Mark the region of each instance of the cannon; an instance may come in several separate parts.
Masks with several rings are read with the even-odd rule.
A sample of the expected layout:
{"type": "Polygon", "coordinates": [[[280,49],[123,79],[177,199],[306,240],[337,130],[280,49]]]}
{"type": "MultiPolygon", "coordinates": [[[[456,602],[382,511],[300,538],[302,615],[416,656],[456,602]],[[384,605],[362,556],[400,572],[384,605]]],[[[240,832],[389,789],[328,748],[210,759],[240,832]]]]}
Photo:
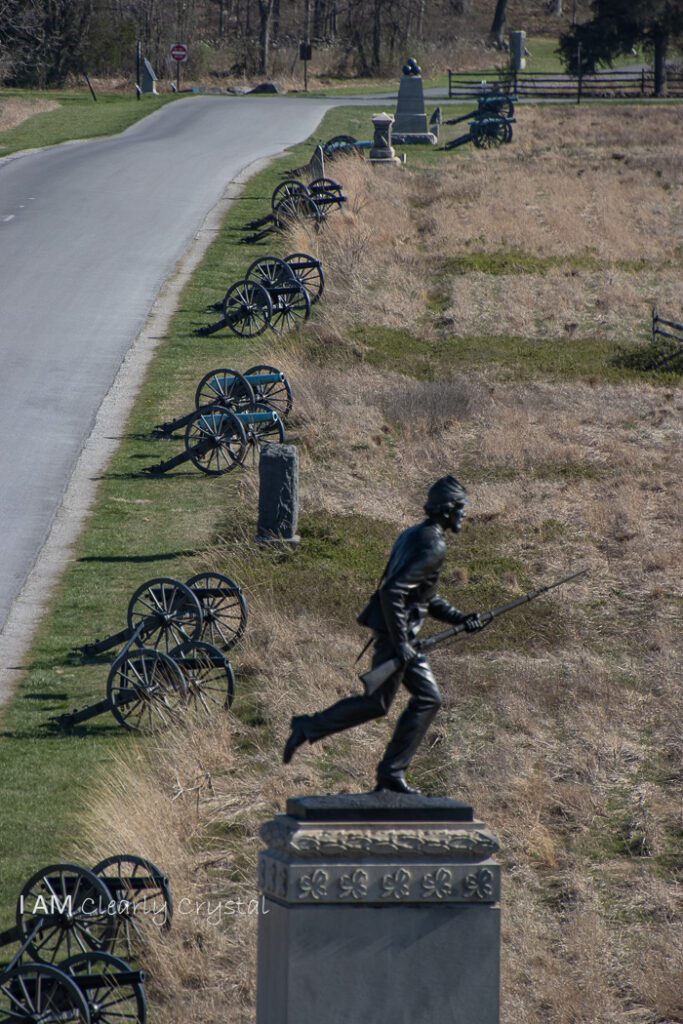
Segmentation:
{"type": "Polygon", "coordinates": [[[87,951],[112,953],[123,944],[132,953],[134,940],[145,920],[161,920],[164,928],[170,927],[174,908],[169,878],[149,860],[130,854],[107,857],[90,870],[72,863],[51,865],[36,872],[24,885],[17,901],[15,926],[0,934],[0,948],[19,943],[19,950],[6,969],[11,969],[26,955],[36,962],[53,964],[87,951]]]}
{"type": "Polygon", "coordinates": [[[274,212],[284,198],[290,196],[307,196],[311,198],[319,209],[325,211],[329,208],[334,209],[341,209],[348,198],[344,195],[342,185],[333,179],[326,177],[322,177],[314,180],[308,185],[296,178],[287,178],[278,184],[271,195],[271,207],[274,212]]]}
{"type": "Polygon", "coordinates": [[[159,647],[167,654],[182,644],[192,641],[205,640],[228,652],[244,635],[248,617],[248,606],[241,587],[231,578],[217,572],[203,572],[193,576],[185,583],[169,577],[153,578],[136,589],[128,604],[126,629],[75,649],[75,653],[92,657],[125,643],[123,654],[134,644],[155,649],[159,647]]]}
{"type": "Polygon", "coordinates": [[[509,119],[514,117],[515,110],[514,103],[517,97],[498,93],[486,93],[479,96],[477,109],[455,118],[444,121],[445,125],[455,125],[471,119],[475,119],[489,116],[502,117],[509,119]]]}
{"type": "Polygon", "coordinates": [[[82,709],[50,717],[52,728],[67,730],[110,711],[118,723],[129,731],[157,733],[173,724],[179,724],[188,712],[202,712],[211,714],[219,709],[228,710],[232,704],[235,692],[235,675],[228,657],[214,645],[203,641],[188,641],[173,649],[169,655],[143,649],[120,656],[113,664],[108,677],[106,698],[82,709]]]}
{"type": "Polygon", "coordinates": [[[335,156],[353,154],[362,155],[362,150],[367,149],[371,149],[373,145],[373,140],[359,140],[350,135],[343,134],[335,136],[322,145],[323,154],[325,158],[335,159],[335,156]]]}
{"type": "Polygon", "coordinates": [[[243,374],[229,368],[221,368],[210,371],[200,381],[195,394],[195,410],[184,415],[157,425],[153,428],[152,437],[169,437],[189,423],[199,408],[224,407],[236,412],[245,412],[257,405],[266,405],[276,412],[284,423],[292,408],[292,392],[288,380],[282,372],[271,366],[260,365],[251,368],[243,374]]]}
{"type": "Polygon", "coordinates": [[[142,471],[151,475],[163,474],[189,461],[204,473],[213,476],[224,474],[245,463],[249,451],[254,456],[264,442],[273,441],[281,443],[285,442],[285,430],[278,413],[264,403],[257,402],[247,411],[237,413],[220,405],[201,407],[192,414],[186,428],[184,451],[170,459],[145,467],[142,471]]]}
{"type": "Polygon", "coordinates": [[[317,230],[324,222],[326,215],[326,210],[324,206],[318,204],[312,196],[304,192],[293,191],[283,195],[269,213],[244,225],[243,230],[253,232],[241,239],[243,244],[253,244],[273,233],[284,230],[297,220],[311,221],[317,230]]]}
{"type": "Polygon", "coordinates": [[[163,913],[162,925],[169,928],[172,915],[172,897],[168,879],[150,861],[131,854],[106,858],[90,871],[78,865],[58,864],[41,869],[24,885],[17,903],[15,927],[0,934],[0,946],[19,944],[18,951],[0,972],[0,1021],[4,1024],[61,1024],[68,1021],[84,1023],[119,1024],[123,1020],[146,1024],[145,975],[111,952],[124,941],[132,953],[133,939],[146,915],[154,918],[163,913]],[[28,955],[34,962],[23,962],[28,955]]]}
{"type": "Polygon", "coordinates": [[[218,321],[200,328],[196,333],[201,336],[208,336],[226,327],[239,336],[255,337],[269,328],[281,332],[295,327],[309,319],[312,304],[319,299],[324,287],[324,278],[320,261],[305,253],[295,253],[283,259],[275,256],[260,257],[247,268],[244,280],[237,282],[230,287],[223,300],[210,308],[221,312],[222,316],[218,321]]]}
{"type": "Polygon", "coordinates": [[[513,137],[512,126],[516,118],[492,115],[486,115],[481,117],[476,117],[472,120],[466,133],[452,140],[444,145],[443,150],[450,150],[472,142],[478,149],[496,148],[503,144],[511,142],[513,137]]]}
{"type": "Polygon", "coordinates": [[[54,728],[66,730],[110,711],[118,723],[130,731],[156,732],[179,721],[187,701],[187,684],[179,665],[168,654],[152,649],[142,648],[134,651],[127,651],[114,660],[108,675],[105,698],[82,709],[50,717],[49,722],[54,728]]]}

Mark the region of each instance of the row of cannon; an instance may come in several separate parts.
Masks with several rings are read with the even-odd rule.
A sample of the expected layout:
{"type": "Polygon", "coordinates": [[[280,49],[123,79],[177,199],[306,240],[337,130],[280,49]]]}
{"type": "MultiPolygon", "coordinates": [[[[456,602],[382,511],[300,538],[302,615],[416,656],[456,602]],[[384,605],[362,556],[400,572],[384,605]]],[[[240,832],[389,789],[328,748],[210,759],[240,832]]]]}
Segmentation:
{"type": "Polygon", "coordinates": [[[74,653],[91,658],[122,645],[109,670],[105,698],[84,708],[50,718],[52,728],[69,729],[110,711],[118,724],[131,731],[156,731],[181,722],[187,715],[209,715],[231,708],[235,693],[235,674],[227,654],[245,634],[248,617],[248,606],[242,588],[232,579],[218,572],[205,572],[193,576],[185,583],[170,577],[157,577],[146,582],[136,589],[128,604],[126,627],[121,631],[78,647],[74,653]]]}
{"type": "Polygon", "coordinates": [[[24,884],[17,900],[14,927],[0,933],[0,949],[18,943],[18,950],[0,970],[0,1023],[7,1024],[146,1024],[145,972],[134,966],[140,935],[150,920],[168,929],[174,908],[169,879],[150,861],[132,854],[109,856],[90,869],[74,864],[54,864],[41,869],[24,884]]]}
{"type": "Polygon", "coordinates": [[[152,436],[159,438],[171,438],[184,427],[184,450],[173,457],[145,468],[143,472],[155,475],[162,474],[188,461],[204,473],[212,476],[221,475],[245,464],[249,453],[254,459],[262,444],[267,442],[284,443],[286,439],[284,425],[292,407],[293,399],[291,386],[284,373],[275,367],[261,364],[242,373],[227,367],[209,371],[198,384],[195,394],[195,409],[153,428],[152,436]]]}
{"type": "Polygon", "coordinates": [[[296,218],[311,221],[318,229],[324,224],[330,212],[336,209],[341,209],[347,200],[340,183],[328,177],[319,177],[308,184],[289,178],[277,185],[271,196],[271,209],[269,213],[244,225],[244,230],[254,232],[242,239],[245,244],[252,244],[261,240],[274,231],[281,231],[288,227],[296,218]]]}
{"type": "Polygon", "coordinates": [[[307,253],[293,253],[283,258],[270,255],[258,259],[249,266],[243,279],[232,284],[221,301],[211,306],[209,310],[221,313],[219,319],[198,329],[198,336],[208,336],[227,328],[240,337],[251,338],[263,334],[268,328],[280,334],[310,319],[312,307],[322,295],[325,283],[322,262],[307,253]]]}

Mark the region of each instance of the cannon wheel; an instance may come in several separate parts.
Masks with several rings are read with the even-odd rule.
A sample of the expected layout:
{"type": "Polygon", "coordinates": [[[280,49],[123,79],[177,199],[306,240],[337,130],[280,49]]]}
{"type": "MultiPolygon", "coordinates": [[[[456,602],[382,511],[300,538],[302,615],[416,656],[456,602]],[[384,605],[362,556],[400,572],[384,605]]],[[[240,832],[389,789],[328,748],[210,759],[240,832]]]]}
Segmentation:
{"type": "Polygon", "coordinates": [[[237,644],[244,635],[248,618],[248,605],[241,588],[234,580],[222,574],[214,572],[204,572],[191,577],[187,582],[188,587],[195,589],[203,611],[203,627],[201,639],[225,651],[229,650],[237,644]]]}
{"type": "MultiPolygon", "coordinates": [[[[284,380],[262,384],[252,382],[252,386],[256,400],[260,403],[265,404],[278,413],[283,423],[291,411],[293,403],[293,397],[290,384],[285,375],[284,380]]],[[[261,374],[267,375],[282,373],[277,368],[264,364],[259,364],[244,372],[246,377],[252,377],[261,374]]]]}
{"type": "MultiPolygon", "coordinates": [[[[231,410],[213,405],[198,409],[186,427],[185,447],[193,464],[205,474],[214,476],[224,474],[243,464],[247,453],[247,438],[241,422],[231,410]],[[203,447],[207,441],[210,447],[203,447]]],[[[185,639],[200,639],[198,634],[192,637],[179,638],[178,643],[185,639]]]]}
{"type": "Polygon", "coordinates": [[[131,731],[156,732],[178,721],[186,700],[186,690],[183,675],[168,654],[151,648],[143,648],[137,651],[124,653],[113,663],[107,682],[107,694],[113,715],[120,724],[131,731]],[[123,693],[135,692],[135,699],[123,701],[123,693]]]}
{"type": "Polygon", "coordinates": [[[284,228],[288,222],[296,218],[313,220],[319,226],[324,219],[324,212],[308,194],[295,193],[283,198],[274,209],[273,213],[278,228],[284,228]]]}
{"type": "Polygon", "coordinates": [[[294,253],[285,257],[285,261],[291,268],[298,279],[308,292],[311,304],[315,304],[323,294],[325,281],[323,269],[321,261],[306,253],[294,253]]]}
{"type": "Polygon", "coordinates": [[[147,581],[136,590],[129,603],[127,615],[129,629],[134,632],[143,620],[150,620],[149,625],[140,635],[137,642],[140,647],[151,648],[160,648],[165,651],[183,641],[200,638],[202,627],[201,608],[193,592],[182,583],[172,578],[160,577],[147,581]]]}
{"type": "Polygon", "coordinates": [[[92,870],[111,891],[113,899],[126,901],[129,906],[117,915],[116,921],[119,939],[122,933],[128,955],[133,953],[133,933],[139,935],[138,921],[151,920],[155,922],[162,918],[164,930],[170,928],[173,912],[173,898],[169,881],[162,871],[151,861],[132,854],[112,855],[99,862],[92,870]]]}
{"type": "Polygon", "coordinates": [[[21,890],[16,913],[17,927],[27,954],[35,961],[53,963],[80,952],[93,951],[111,951],[116,940],[116,922],[108,910],[110,894],[103,882],[92,872],[78,865],[56,864],[42,869],[29,879],[21,890]],[[65,908],[61,911],[55,899],[65,908]],[[32,934],[39,925],[36,935],[32,934]],[[72,899],[65,903],[68,896],[72,899]]]}
{"type": "MultiPolygon", "coordinates": [[[[267,256],[260,258],[253,262],[247,270],[245,275],[247,279],[256,280],[266,288],[270,293],[273,288],[286,287],[293,283],[298,283],[295,273],[286,261],[274,256],[267,256]]],[[[271,318],[271,324],[277,310],[277,299],[273,302],[273,296],[271,292],[271,301],[273,305],[273,314],[271,318]]]]}
{"type": "Polygon", "coordinates": [[[191,709],[211,714],[216,711],[229,709],[234,699],[235,689],[235,676],[229,659],[214,645],[200,641],[182,644],[171,653],[183,673],[188,689],[188,705],[191,709]]]}
{"type": "Polygon", "coordinates": [[[220,368],[211,371],[202,378],[197,387],[195,397],[196,408],[217,404],[240,410],[248,408],[253,404],[255,397],[251,386],[239,372],[228,368],[220,368]]]}
{"type": "Polygon", "coordinates": [[[270,297],[266,289],[256,281],[244,280],[232,285],[226,294],[222,304],[223,318],[227,326],[237,335],[243,337],[256,337],[265,331],[269,324],[272,311],[272,305],[270,297]]]}
{"type": "Polygon", "coordinates": [[[305,183],[296,179],[286,179],[277,185],[272,194],[271,203],[271,208],[274,210],[280,201],[287,196],[299,194],[308,195],[309,190],[305,183]]]}
{"type": "Polygon", "coordinates": [[[66,1021],[76,1024],[90,1024],[89,1003],[74,980],[62,970],[45,963],[35,963],[16,967],[0,976],[0,1020],[5,1024],[34,1024],[38,1021],[48,1024],[66,1021]]]}
{"type": "Polygon", "coordinates": [[[472,140],[476,148],[484,149],[493,148],[497,148],[506,142],[508,134],[508,124],[502,119],[492,118],[488,118],[482,121],[475,121],[471,127],[471,132],[472,140]]]}
{"type": "Polygon", "coordinates": [[[298,327],[309,319],[311,314],[311,303],[309,295],[305,287],[298,280],[292,271],[287,268],[291,276],[291,285],[286,292],[279,292],[273,304],[273,311],[270,326],[276,332],[285,333],[298,327]]]}
{"type": "Polygon", "coordinates": [[[311,182],[309,186],[309,191],[314,201],[319,193],[326,198],[333,200],[331,204],[341,209],[343,205],[343,189],[340,183],[327,177],[321,177],[311,182]]]}
{"type": "Polygon", "coordinates": [[[147,1006],[144,986],[141,981],[121,981],[120,974],[131,972],[131,967],[125,960],[108,953],[89,952],[72,957],[61,965],[61,969],[73,978],[77,986],[81,978],[96,979],[81,989],[89,1007],[92,1021],[101,1024],[123,1024],[127,1022],[134,1024],[145,1024],[147,1016],[147,1006]]]}

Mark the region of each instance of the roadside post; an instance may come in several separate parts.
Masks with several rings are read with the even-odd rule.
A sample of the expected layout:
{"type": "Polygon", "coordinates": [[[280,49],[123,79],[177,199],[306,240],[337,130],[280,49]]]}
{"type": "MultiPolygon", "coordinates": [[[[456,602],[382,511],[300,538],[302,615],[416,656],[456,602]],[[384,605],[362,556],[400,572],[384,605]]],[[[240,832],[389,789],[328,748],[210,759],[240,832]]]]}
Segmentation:
{"type": "Polygon", "coordinates": [[[188,48],[186,44],[177,42],[170,47],[170,56],[176,63],[176,90],[180,92],[181,64],[187,62],[188,56],[188,48]]]}
{"type": "Polygon", "coordinates": [[[136,97],[138,101],[141,99],[141,62],[142,58],[141,53],[141,42],[138,40],[136,44],[136,87],[137,95],[136,97]]]}

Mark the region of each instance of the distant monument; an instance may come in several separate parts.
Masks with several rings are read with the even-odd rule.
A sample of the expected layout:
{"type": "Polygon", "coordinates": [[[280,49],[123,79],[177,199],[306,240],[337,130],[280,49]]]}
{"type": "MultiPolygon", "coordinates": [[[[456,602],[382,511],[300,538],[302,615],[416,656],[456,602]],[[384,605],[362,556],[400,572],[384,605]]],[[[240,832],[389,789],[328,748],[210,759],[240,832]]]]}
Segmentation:
{"type": "Polygon", "coordinates": [[[395,117],[385,112],[374,114],[372,119],[374,130],[374,138],[369,158],[371,163],[400,165],[402,161],[397,157],[392,145],[392,128],[395,117]]]}
{"type": "Polygon", "coordinates": [[[145,58],[142,63],[141,88],[142,94],[159,95],[156,87],[157,77],[149,61],[145,58]]]}
{"type": "Polygon", "coordinates": [[[395,122],[393,129],[394,142],[401,144],[436,144],[437,136],[429,129],[425,107],[423,84],[420,68],[412,57],[403,68],[403,76],[400,82],[395,122]]]}

